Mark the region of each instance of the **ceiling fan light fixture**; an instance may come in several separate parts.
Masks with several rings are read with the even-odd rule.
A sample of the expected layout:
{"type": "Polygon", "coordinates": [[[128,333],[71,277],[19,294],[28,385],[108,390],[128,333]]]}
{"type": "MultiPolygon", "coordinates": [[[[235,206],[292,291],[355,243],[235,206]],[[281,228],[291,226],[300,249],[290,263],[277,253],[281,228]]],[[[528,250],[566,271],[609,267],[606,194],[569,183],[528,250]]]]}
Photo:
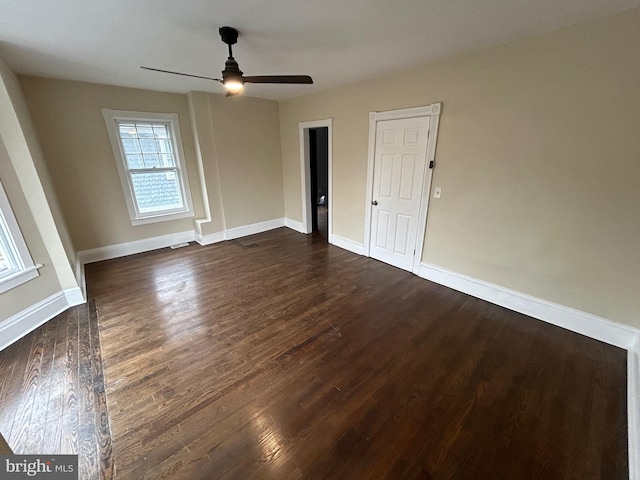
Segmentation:
{"type": "Polygon", "coordinates": [[[223,84],[228,91],[234,93],[238,93],[242,91],[244,87],[244,83],[241,79],[235,78],[230,78],[224,80],[223,84]]]}

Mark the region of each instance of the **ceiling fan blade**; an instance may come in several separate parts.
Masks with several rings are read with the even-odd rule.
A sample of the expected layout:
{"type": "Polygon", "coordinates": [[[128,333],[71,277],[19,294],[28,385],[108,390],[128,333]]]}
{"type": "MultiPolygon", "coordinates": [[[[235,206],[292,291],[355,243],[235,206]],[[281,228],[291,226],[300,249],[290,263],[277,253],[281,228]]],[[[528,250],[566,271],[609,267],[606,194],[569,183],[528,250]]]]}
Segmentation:
{"type": "Polygon", "coordinates": [[[160,72],[185,76],[204,79],[222,82],[222,80],[221,79],[209,77],[190,74],[183,73],[179,72],[165,70],[154,68],[141,66],[140,68],[148,70],[160,72]]]}
{"type": "Polygon", "coordinates": [[[243,76],[244,82],[249,83],[261,83],[284,84],[313,84],[313,81],[311,77],[307,75],[275,75],[271,76],[243,76]]]}

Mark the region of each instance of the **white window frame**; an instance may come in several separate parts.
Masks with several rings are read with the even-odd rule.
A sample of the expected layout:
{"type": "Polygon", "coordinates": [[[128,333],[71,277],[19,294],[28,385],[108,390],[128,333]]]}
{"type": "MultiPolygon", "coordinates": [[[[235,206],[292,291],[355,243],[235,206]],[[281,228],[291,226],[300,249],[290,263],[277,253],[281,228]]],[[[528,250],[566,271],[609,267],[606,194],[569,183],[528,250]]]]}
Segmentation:
{"type": "Polygon", "coordinates": [[[11,270],[0,273],[0,294],[7,291],[39,276],[38,268],[42,267],[42,265],[34,263],[20,229],[2,184],[0,182],[0,239],[12,266],[11,270]]]}
{"type": "Polygon", "coordinates": [[[196,216],[193,208],[182,142],[178,116],[176,113],[155,113],[102,109],[102,114],[105,121],[115,159],[132,225],[140,225],[196,216]],[[173,144],[179,183],[183,198],[183,208],[145,213],[139,211],[138,209],[130,173],[122,147],[118,127],[118,122],[131,122],[129,121],[167,124],[170,131],[171,139],[173,144]]]}

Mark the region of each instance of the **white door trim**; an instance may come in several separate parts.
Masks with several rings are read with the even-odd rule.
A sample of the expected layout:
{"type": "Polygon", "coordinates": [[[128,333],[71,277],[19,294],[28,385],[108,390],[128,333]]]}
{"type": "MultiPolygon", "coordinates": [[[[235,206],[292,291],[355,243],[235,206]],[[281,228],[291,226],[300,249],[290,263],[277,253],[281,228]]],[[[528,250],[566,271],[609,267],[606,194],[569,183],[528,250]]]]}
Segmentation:
{"type": "Polygon", "coordinates": [[[365,210],[364,255],[370,257],[371,229],[371,219],[372,211],[371,204],[373,193],[373,183],[376,137],[377,121],[422,117],[427,116],[431,117],[426,159],[426,172],[424,178],[420,203],[416,244],[416,253],[413,264],[412,272],[417,275],[420,268],[426,225],[428,207],[433,169],[429,169],[429,163],[435,159],[435,155],[440,115],[442,108],[442,103],[436,103],[426,106],[381,112],[369,112],[369,139],[367,173],[367,185],[365,210]]]}
{"type": "Polygon", "coordinates": [[[309,200],[311,197],[311,181],[310,162],[309,139],[309,129],[313,128],[324,127],[328,127],[328,190],[327,194],[328,204],[328,240],[331,244],[332,234],[332,221],[333,201],[332,194],[333,190],[332,185],[332,118],[327,118],[322,120],[299,122],[299,133],[302,201],[302,219],[303,233],[311,233],[312,229],[312,221],[311,204],[309,200]]]}

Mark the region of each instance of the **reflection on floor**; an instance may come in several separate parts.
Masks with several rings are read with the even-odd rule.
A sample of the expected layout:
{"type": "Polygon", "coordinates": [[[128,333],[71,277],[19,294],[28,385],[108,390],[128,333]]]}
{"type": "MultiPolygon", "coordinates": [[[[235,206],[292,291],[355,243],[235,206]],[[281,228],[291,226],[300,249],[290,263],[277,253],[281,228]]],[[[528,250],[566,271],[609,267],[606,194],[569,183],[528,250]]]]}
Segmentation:
{"type": "Polygon", "coordinates": [[[315,233],[323,238],[328,241],[328,209],[327,205],[317,205],[318,225],[318,229],[315,233]]]}

